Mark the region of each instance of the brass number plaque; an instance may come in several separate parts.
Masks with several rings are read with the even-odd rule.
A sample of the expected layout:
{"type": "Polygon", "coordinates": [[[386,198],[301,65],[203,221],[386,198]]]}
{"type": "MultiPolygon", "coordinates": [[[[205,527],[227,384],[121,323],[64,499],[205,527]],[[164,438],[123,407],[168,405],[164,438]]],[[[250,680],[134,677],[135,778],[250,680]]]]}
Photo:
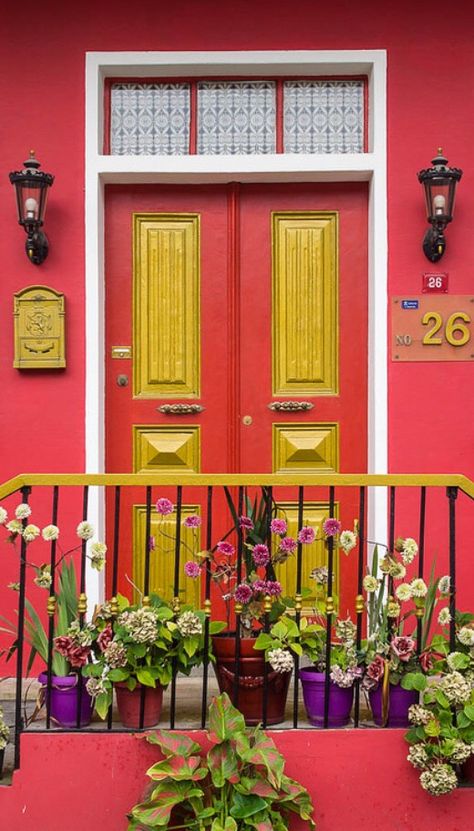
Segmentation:
{"type": "Polygon", "coordinates": [[[46,369],[62,368],[66,367],[65,346],[65,299],[63,294],[45,286],[30,286],[14,294],[14,312],[15,346],[14,367],[21,369],[46,369]]]}
{"type": "Polygon", "coordinates": [[[466,295],[457,296],[451,295],[396,297],[392,299],[392,359],[396,361],[469,361],[474,359],[473,323],[474,319],[474,296],[466,295]]]}

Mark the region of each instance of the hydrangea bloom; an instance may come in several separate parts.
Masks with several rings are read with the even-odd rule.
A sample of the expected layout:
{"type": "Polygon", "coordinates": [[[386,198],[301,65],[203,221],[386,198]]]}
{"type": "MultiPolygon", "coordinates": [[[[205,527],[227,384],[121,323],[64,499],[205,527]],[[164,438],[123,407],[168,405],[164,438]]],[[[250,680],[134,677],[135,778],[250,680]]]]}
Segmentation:
{"type": "Polygon", "coordinates": [[[440,795],[451,792],[457,787],[457,777],[452,767],[448,764],[437,764],[420,774],[420,780],[421,786],[429,793],[433,795],[440,795]]]}
{"type": "Polygon", "coordinates": [[[290,651],[279,648],[268,651],[268,661],[275,672],[283,674],[292,671],[294,664],[293,658],[289,652],[290,651]]]}

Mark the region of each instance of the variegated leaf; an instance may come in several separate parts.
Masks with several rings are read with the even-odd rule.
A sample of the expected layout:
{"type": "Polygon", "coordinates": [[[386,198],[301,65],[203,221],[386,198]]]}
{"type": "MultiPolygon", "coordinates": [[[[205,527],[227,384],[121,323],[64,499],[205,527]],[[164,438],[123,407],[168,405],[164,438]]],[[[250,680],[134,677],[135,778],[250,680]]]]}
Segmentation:
{"type": "Polygon", "coordinates": [[[209,711],[209,737],[211,742],[218,743],[232,738],[238,733],[245,731],[245,723],[244,718],[240,712],[233,706],[228,695],[224,693],[213,699],[209,711]]]}
{"type": "Polygon", "coordinates": [[[226,741],[212,747],[207,756],[208,765],[211,775],[213,785],[218,788],[223,787],[224,783],[228,781],[235,785],[239,780],[239,773],[237,761],[232,748],[230,742],[226,741]]]}
{"type": "Polygon", "coordinates": [[[187,735],[177,732],[164,730],[154,733],[148,734],[146,738],[149,743],[158,745],[165,756],[177,755],[186,757],[200,752],[200,746],[187,735]]]}
{"type": "Polygon", "coordinates": [[[197,781],[206,777],[207,773],[206,769],[199,766],[202,760],[200,756],[191,756],[187,757],[181,756],[174,756],[165,759],[157,763],[147,770],[147,775],[153,780],[158,781],[170,778],[177,781],[182,780],[188,780],[197,781]]]}
{"type": "Polygon", "coordinates": [[[270,782],[275,788],[279,789],[284,766],[284,758],[279,752],[271,738],[260,730],[256,737],[254,745],[244,755],[245,761],[265,768],[270,782]]]}

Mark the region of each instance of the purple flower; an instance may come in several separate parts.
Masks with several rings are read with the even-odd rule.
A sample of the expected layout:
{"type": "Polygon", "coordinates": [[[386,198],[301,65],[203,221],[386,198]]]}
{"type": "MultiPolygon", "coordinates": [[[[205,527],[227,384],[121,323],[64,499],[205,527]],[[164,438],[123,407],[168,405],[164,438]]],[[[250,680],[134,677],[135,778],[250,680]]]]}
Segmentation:
{"type": "Polygon", "coordinates": [[[196,515],[189,515],[191,516],[187,516],[184,520],[184,525],[189,528],[196,528],[201,526],[202,521],[200,516],[196,515]]]}
{"type": "Polygon", "coordinates": [[[286,554],[290,554],[294,552],[297,548],[297,544],[295,540],[291,537],[284,537],[280,542],[279,546],[279,550],[286,554]]]}
{"type": "Polygon", "coordinates": [[[254,561],[257,566],[266,566],[270,560],[270,556],[268,548],[265,544],[258,544],[253,547],[252,556],[254,561]]]}
{"type": "Polygon", "coordinates": [[[276,518],[271,521],[270,527],[271,533],[277,534],[283,536],[287,531],[287,524],[285,520],[276,518]]]}
{"type": "Polygon", "coordinates": [[[231,556],[235,553],[235,549],[233,545],[225,541],[219,541],[217,544],[217,551],[226,556],[231,556]]]}
{"type": "Polygon", "coordinates": [[[334,536],[341,531],[342,525],[340,521],[334,518],[328,518],[323,524],[323,531],[327,537],[334,536]]]}
{"type": "Polygon", "coordinates": [[[174,509],[173,503],[169,499],[165,498],[159,498],[156,504],[156,511],[163,516],[168,515],[172,513],[174,509]]]}
{"type": "Polygon", "coordinates": [[[234,595],[236,601],[243,604],[247,604],[251,600],[253,596],[253,592],[251,586],[245,583],[243,583],[236,587],[234,595]]]}
{"type": "Polygon", "coordinates": [[[200,575],[201,571],[200,566],[196,562],[192,561],[187,561],[184,566],[185,575],[191,578],[196,578],[200,575]]]}
{"type": "Polygon", "coordinates": [[[296,551],[296,540],[293,539],[293,537],[284,537],[280,543],[280,551],[283,551],[284,554],[293,554],[293,551],[296,551]]]}
{"type": "Polygon", "coordinates": [[[305,526],[301,528],[298,534],[298,542],[305,544],[310,544],[314,542],[315,538],[315,532],[313,528],[309,526],[305,526]]]}
{"type": "Polygon", "coordinates": [[[241,529],[250,530],[250,531],[254,529],[254,524],[252,520],[248,517],[242,515],[239,519],[239,525],[241,529]]]}
{"type": "Polygon", "coordinates": [[[271,596],[279,596],[282,592],[282,587],[280,581],[266,581],[266,593],[271,596]]]}
{"type": "Polygon", "coordinates": [[[255,580],[252,584],[252,588],[254,595],[258,595],[260,593],[266,593],[267,582],[259,579],[260,580],[255,580]]]}

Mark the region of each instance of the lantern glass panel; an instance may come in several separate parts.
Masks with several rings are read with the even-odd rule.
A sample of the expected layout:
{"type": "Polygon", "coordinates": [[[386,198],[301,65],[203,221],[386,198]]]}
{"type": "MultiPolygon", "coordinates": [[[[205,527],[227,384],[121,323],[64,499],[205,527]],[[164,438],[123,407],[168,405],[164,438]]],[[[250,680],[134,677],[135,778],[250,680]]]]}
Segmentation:
{"type": "Polygon", "coordinates": [[[437,217],[441,216],[445,217],[450,215],[450,184],[449,180],[437,179],[430,179],[425,185],[426,208],[428,221],[431,221],[437,217]]]}

